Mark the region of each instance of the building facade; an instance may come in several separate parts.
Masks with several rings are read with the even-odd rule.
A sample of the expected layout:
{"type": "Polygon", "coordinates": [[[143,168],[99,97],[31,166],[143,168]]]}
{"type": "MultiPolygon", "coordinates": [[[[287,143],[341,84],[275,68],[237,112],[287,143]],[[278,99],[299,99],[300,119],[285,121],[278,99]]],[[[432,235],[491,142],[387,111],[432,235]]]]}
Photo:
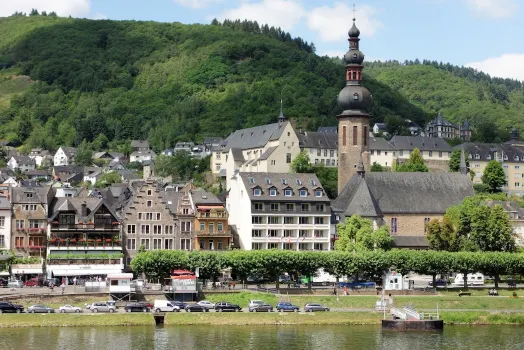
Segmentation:
{"type": "Polygon", "coordinates": [[[299,132],[298,135],[300,151],[305,151],[309,157],[310,163],[316,165],[323,165],[327,167],[333,167],[338,166],[338,136],[336,133],[316,132],[299,132]]]}
{"type": "Polygon", "coordinates": [[[201,190],[191,191],[191,200],[194,206],[195,218],[194,224],[195,232],[195,241],[193,245],[196,250],[216,250],[221,251],[230,249],[232,242],[232,235],[228,223],[228,213],[225,207],[225,203],[221,202],[214,194],[201,190]]]}
{"type": "Polygon", "coordinates": [[[426,136],[430,137],[450,139],[456,138],[460,138],[465,141],[469,141],[472,135],[472,131],[469,123],[466,119],[463,124],[459,125],[452,123],[445,119],[443,115],[439,112],[436,118],[428,123],[426,127],[426,136]]]}
{"type": "Polygon", "coordinates": [[[47,278],[58,277],[104,277],[108,275],[121,273],[124,267],[120,222],[116,214],[104,199],[96,197],[55,197],[50,207],[46,270],[47,278]]]}
{"type": "Polygon", "coordinates": [[[143,246],[145,250],[172,250],[177,249],[177,242],[178,222],[176,210],[178,199],[180,194],[173,191],[165,192],[159,188],[154,181],[146,181],[135,189],[131,200],[129,201],[122,214],[124,244],[125,248],[125,261],[127,266],[143,246]]]}
{"type": "Polygon", "coordinates": [[[74,164],[74,160],[77,150],[76,148],[72,147],[60,147],[55,154],[53,158],[53,162],[54,166],[65,166],[74,164]]]}
{"type": "Polygon", "coordinates": [[[263,173],[238,173],[233,176],[231,188],[227,202],[227,209],[229,213],[229,224],[235,226],[239,237],[240,249],[249,250],[272,249],[299,250],[297,251],[312,250],[325,251],[330,249],[330,221],[331,215],[330,202],[315,174],[263,173]]]}
{"type": "Polygon", "coordinates": [[[12,232],[11,227],[12,223],[11,216],[11,203],[7,197],[0,197],[0,249],[4,249],[11,250],[11,236],[12,232]]]}

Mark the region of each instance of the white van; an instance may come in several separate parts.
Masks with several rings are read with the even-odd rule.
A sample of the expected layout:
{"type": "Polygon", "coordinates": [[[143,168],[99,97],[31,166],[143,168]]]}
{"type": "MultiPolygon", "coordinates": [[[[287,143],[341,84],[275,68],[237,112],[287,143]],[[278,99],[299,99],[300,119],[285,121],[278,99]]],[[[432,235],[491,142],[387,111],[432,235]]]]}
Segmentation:
{"type": "Polygon", "coordinates": [[[155,300],[154,302],[154,306],[153,310],[156,312],[178,312],[180,311],[180,307],[176,305],[171,304],[170,301],[166,300],[155,300]]]}
{"type": "MultiPolygon", "coordinates": [[[[467,284],[470,285],[484,285],[485,283],[485,279],[483,274],[479,273],[469,273],[471,274],[467,274],[467,284]]],[[[453,282],[453,285],[459,286],[463,286],[464,284],[464,278],[463,274],[457,274],[453,282]]]]}

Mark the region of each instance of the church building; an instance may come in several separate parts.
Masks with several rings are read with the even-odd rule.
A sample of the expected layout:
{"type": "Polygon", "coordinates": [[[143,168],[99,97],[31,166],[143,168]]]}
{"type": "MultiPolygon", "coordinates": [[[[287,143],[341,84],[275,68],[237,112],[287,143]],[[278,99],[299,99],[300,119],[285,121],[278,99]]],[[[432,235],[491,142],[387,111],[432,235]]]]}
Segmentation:
{"type": "Polygon", "coordinates": [[[468,176],[463,153],[460,173],[438,173],[434,172],[424,173],[370,172],[369,131],[370,110],[372,102],[372,95],[362,84],[364,55],[359,49],[360,33],[353,18],[353,25],[349,32],[349,50],[344,56],[346,75],[346,85],[338,95],[338,105],[344,110],[338,117],[338,185],[339,195],[332,203],[332,209],[338,222],[352,215],[358,215],[372,220],[376,229],[383,225],[388,225],[396,247],[424,249],[428,247],[426,236],[426,224],[433,219],[441,219],[449,207],[461,203],[465,197],[474,195],[472,183],[468,176]]]}

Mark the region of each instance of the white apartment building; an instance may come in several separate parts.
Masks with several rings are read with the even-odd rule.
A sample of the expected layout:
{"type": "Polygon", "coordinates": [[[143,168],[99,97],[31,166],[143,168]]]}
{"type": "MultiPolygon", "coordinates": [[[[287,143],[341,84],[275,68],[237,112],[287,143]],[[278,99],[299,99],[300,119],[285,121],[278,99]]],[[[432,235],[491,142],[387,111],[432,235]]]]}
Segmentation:
{"type": "Polygon", "coordinates": [[[74,163],[74,158],[76,154],[77,150],[76,148],[72,147],[60,147],[55,154],[53,158],[53,162],[54,166],[58,166],[71,165],[74,163]]]}
{"type": "Polygon", "coordinates": [[[211,169],[212,173],[219,177],[225,177],[227,188],[230,187],[230,179],[236,171],[243,172],[284,173],[290,171],[290,166],[293,159],[300,153],[298,137],[290,122],[284,119],[280,119],[278,123],[271,124],[238,130],[233,133],[222,142],[221,146],[213,148],[211,159],[211,169]]]}
{"type": "Polygon", "coordinates": [[[11,204],[9,200],[5,197],[0,197],[0,249],[4,249],[9,250],[11,249],[11,204]]]}
{"type": "Polygon", "coordinates": [[[240,248],[246,250],[279,249],[303,251],[307,250],[326,251],[331,249],[330,242],[330,220],[331,216],[330,201],[315,174],[263,173],[241,172],[232,175],[230,191],[227,201],[227,209],[229,213],[229,226],[234,225],[239,237],[240,248]]]}

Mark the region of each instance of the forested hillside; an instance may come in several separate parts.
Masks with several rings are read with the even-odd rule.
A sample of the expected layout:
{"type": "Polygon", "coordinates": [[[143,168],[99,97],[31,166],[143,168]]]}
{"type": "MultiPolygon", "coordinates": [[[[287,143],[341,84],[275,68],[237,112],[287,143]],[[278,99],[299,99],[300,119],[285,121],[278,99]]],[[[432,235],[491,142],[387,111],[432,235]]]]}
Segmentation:
{"type": "MultiPolygon", "coordinates": [[[[275,28],[260,26],[255,22],[214,22],[210,25],[188,25],[170,23],[74,19],[51,16],[16,16],[0,19],[0,103],[0,138],[29,149],[33,147],[55,148],[59,145],[79,145],[84,139],[100,147],[114,147],[128,139],[148,138],[155,149],[160,150],[179,140],[201,141],[205,136],[226,136],[235,129],[276,121],[281,93],[284,103],[285,116],[297,119],[299,128],[313,130],[322,125],[335,125],[339,109],[336,104],[336,96],[344,84],[343,66],[331,58],[316,56],[314,45],[275,28]]],[[[451,120],[488,118],[504,128],[523,118],[518,112],[524,101],[521,87],[509,91],[504,100],[489,94],[493,82],[476,82],[432,66],[389,64],[369,64],[365,84],[373,93],[373,121],[404,118],[423,124],[441,108],[451,120]]],[[[341,50],[347,44],[341,41],[341,50]]],[[[365,53],[365,40],[362,44],[365,53]]]]}

